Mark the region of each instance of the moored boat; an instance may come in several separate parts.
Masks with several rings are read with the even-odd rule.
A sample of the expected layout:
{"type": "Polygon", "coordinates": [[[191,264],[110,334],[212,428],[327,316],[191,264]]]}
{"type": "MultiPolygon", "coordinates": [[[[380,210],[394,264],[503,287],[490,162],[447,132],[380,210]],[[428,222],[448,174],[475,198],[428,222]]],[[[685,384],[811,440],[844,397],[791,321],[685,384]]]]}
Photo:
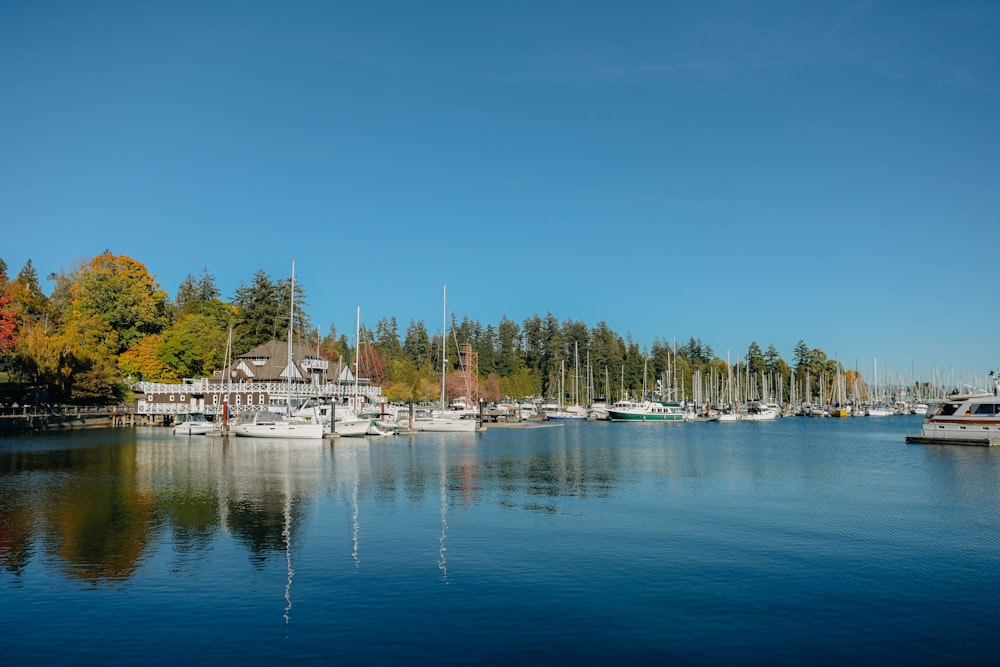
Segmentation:
{"type": "Polygon", "coordinates": [[[608,404],[605,398],[599,397],[593,400],[587,410],[587,415],[589,419],[598,420],[609,420],[608,404]]]}
{"type": "Polygon", "coordinates": [[[555,410],[549,410],[545,411],[545,419],[556,421],[584,421],[589,417],[586,409],[579,405],[558,406],[555,410]]]}
{"type": "Polygon", "coordinates": [[[211,432],[215,429],[215,424],[207,419],[204,413],[196,412],[198,413],[183,413],[177,415],[175,424],[173,428],[173,433],[181,435],[193,435],[206,434],[211,432]]]}
{"type": "Polygon", "coordinates": [[[747,406],[746,411],[740,415],[741,419],[747,421],[770,421],[776,419],[780,416],[780,408],[776,404],[757,401],[751,401],[747,406]]]}
{"type": "Polygon", "coordinates": [[[958,444],[981,445],[1000,445],[1000,380],[996,380],[997,386],[993,392],[954,394],[950,396],[929,412],[923,421],[920,435],[906,436],[906,442],[916,444],[958,444]]]}
{"type": "Polygon", "coordinates": [[[683,407],[678,403],[647,400],[643,401],[634,401],[625,399],[616,402],[608,409],[609,419],[613,421],[673,422],[683,422],[685,418],[683,407]]]}
{"type": "Polygon", "coordinates": [[[310,422],[304,419],[266,410],[245,412],[233,427],[233,431],[237,436],[267,438],[298,439],[321,439],[324,434],[324,426],[320,423],[310,422]]]}
{"type": "Polygon", "coordinates": [[[430,432],[475,432],[479,423],[476,419],[469,417],[463,417],[456,414],[449,414],[450,411],[436,412],[425,410],[415,410],[412,418],[409,422],[409,426],[413,431],[430,432]]]}

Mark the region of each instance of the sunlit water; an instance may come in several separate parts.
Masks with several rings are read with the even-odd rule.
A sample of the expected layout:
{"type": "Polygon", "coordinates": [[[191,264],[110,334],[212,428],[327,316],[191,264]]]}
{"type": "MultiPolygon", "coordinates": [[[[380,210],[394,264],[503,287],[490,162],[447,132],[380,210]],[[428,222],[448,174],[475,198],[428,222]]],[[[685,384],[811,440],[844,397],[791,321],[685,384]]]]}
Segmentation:
{"type": "Polygon", "coordinates": [[[0,660],[4,664],[272,664],[280,662],[343,664],[941,664],[994,662],[1000,642],[1000,449],[905,445],[904,435],[919,430],[919,417],[831,419],[788,418],[771,423],[703,424],[566,423],[546,428],[315,442],[175,436],[168,429],[102,430],[0,438],[0,660]]]}

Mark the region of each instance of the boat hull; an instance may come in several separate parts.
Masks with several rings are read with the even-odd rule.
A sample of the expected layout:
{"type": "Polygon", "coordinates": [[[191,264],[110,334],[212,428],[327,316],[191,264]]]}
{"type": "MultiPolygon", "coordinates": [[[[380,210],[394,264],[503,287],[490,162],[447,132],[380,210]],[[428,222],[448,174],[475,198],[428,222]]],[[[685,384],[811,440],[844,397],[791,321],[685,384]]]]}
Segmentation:
{"type": "Polygon", "coordinates": [[[442,418],[438,419],[414,419],[412,426],[412,430],[422,432],[475,432],[477,425],[476,420],[466,419],[459,419],[442,418]]]}
{"type": "Polygon", "coordinates": [[[637,402],[625,400],[615,403],[608,411],[608,417],[610,421],[653,422],[685,422],[685,413],[679,404],[650,401],[637,402]]]}
{"type": "Polygon", "coordinates": [[[684,422],[684,415],[664,414],[629,413],[625,412],[609,411],[609,417],[610,421],[653,422],[684,422]]]}
{"type": "Polygon", "coordinates": [[[173,430],[176,435],[202,435],[210,433],[214,430],[214,425],[210,424],[206,425],[202,424],[189,425],[183,424],[177,424],[173,430]]]}
{"type": "Polygon", "coordinates": [[[368,419],[352,419],[348,420],[338,420],[333,423],[333,432],[342,437],[359,437],[367,435],[369,432],[372,420],[368,419]]]}
{"type": "Polygon", "coordinates": [[[289,421],[279,419],[271,420],[255,419],[251,421],[238,423],[231,429],[236,436],[262,438],[295,439],[322,439],[324,435],[324,426],[320,423],[289,421]]]}

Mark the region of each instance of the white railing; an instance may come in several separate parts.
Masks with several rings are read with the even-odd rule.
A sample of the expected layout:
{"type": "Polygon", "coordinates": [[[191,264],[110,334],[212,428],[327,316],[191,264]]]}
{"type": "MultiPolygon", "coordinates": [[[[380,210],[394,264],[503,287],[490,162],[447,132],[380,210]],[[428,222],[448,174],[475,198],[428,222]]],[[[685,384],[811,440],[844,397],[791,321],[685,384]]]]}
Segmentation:
{"type": "MultiPolygon", "coordinates": [[[[199,411],[211,414],[221,413],[222,400],[213,400],[215,396],[230,394],[268,394],[270,405],[279,404],[286,405],[289,397],[289,384],[282,382],[267,382],[209,383],[206,379],[187,383],[176,383],[168,384],[148,382],[133,383],[132,390],[144,396],[171,397],[169,401],[160,402],[139,397],[137,413],[142,414],[176,414],[186,412],[199,411]]],[[[291,398],[305,399],[310,398],[354,399],[361,398],[372,404],[378,404],[384,400],[379,386],[370,386],[329,383],[321,385],[303,383],[291,387],[291,398]]],[[[236,411],[258,410],[269,406],[260,404],[246,405],[237,405],[234,400],[229,406],[236,411]]]]}

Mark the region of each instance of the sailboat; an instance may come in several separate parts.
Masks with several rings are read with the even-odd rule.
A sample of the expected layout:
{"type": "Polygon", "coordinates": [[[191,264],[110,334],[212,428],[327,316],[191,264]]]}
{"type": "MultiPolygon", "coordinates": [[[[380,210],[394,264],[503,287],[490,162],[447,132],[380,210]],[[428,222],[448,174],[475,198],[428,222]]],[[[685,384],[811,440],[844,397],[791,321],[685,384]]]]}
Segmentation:
{"type": "Polygon", "coordinates": [[[738,421],[740,417],[738,403],[734,388],[734,374],[729,359],[729,354],[727,351],[727,376],[725,390],[725,400],[728,408],[719,415],[718,421],[723,422],[733,422],[738,421]]]}
{"type": "MultiPolygon", "coordinates": [[[[545,410],[545,416],[546,420],[562,421],[585,421],[587,418],[587,410],[580,405],[577,396],[577,384],[574,379],[574,404],[563,406],[562,399],[565,393],[565,361],[563,361],[561,368],[561,376],[558,389],[559,399],[557,406],[555,410],[545,410]]],[[[578,377],[578,346],[577,349],[577,369],[576,374],[578,377]]]]}
{"type": "Polygon", "coordinates": [[[444,304],[441,356],[441,401],[440,410],[433,412],[426,410],[415,411],[409,427],[414,431],[437,432],[475,432],[478,421],[474,418],[458,416],[458,412],[446,410],[446,357],[445,353],[447,341],[447,316],[446,285],[443,290],[444,304]]]}
{"type": "Polygon", "coordinates": [[[885,402],[879,387],[879,379],[877,367],[877,357],[874,361],[874,368],[873,377],[874,385],[870,405],[868,406],[866,414],[869,416],[888,416],[894,413],[885,402]]]}
{"type": "MultiPolygon", "coordinates": [[[[345,405],[335,405],[332,399],[310,398],[295,412],[297,416],[321,423],[326,434],[335,433],[342,437],[358,437],[368,435],[379,435],[384,434],[373,426],[373,418],[361,416],[352,408],[345,405]]],[[[360,346],[360,308],[358,306],[356,320],[356,343],[354,379],[355,383],[354,394],[356,405],[359,394],[358,389],[360,346]]]]}
{"type": "Polygon", "coordinates": [[[828,411],[830,417],[836,417],[841,418],[851,416],[851,408],[846,402],[846,390],[844,372],[838,361],[835,380],[833,387],[833,398],[828,411]]]}
{"type": "Polygon", "coordinates": [[[290,299],[290,317],[288,337],[288,360],[285,372],[287,383],[287,407],[284,413],[267,410],[245,413],[240,421],[235,425],[233,430],[237,436],[252,437],[309,439],[323,439],[323,424],[316,422],[312,422],[291,414],[291,403],[293,391],[292,376],[298,374],[294,361],[292,346],[294,327],[294,315],[295,277],[293,260],[292,265],[290,299]]]}

